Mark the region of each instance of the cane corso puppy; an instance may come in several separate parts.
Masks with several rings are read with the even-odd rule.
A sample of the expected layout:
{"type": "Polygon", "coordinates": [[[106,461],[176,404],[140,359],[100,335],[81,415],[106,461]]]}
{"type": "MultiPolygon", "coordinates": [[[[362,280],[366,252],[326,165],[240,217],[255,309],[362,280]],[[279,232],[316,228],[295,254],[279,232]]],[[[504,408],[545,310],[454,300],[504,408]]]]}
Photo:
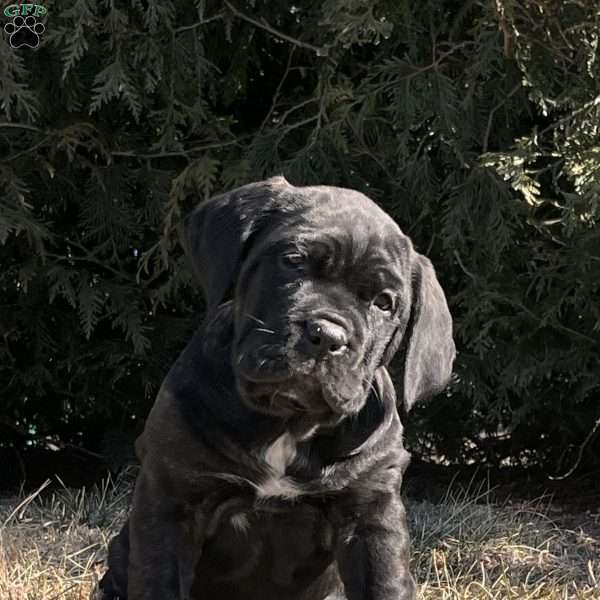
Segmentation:
{"type": "Polygon", "coordinates": [[[185,221],[187,250],[207,301],[206,319],[167,375],[136,446],[141,465],[129,520],[109,548],[109,569],[101,583],[104,598],[140,600],[412,600],[416,589],[409,570],[409,539],[399,485],[409,457],[402,444],[402,430],[395,391],[386,367],[397,352],[404,372],[399,383],[404,410],[447,386],[455,354],[450,313],[430,261],[418,253],[394,221],[366,196],[353,190],[324,186],[293,187],[281,176],[246,186],[202,203],[185,221]]]}

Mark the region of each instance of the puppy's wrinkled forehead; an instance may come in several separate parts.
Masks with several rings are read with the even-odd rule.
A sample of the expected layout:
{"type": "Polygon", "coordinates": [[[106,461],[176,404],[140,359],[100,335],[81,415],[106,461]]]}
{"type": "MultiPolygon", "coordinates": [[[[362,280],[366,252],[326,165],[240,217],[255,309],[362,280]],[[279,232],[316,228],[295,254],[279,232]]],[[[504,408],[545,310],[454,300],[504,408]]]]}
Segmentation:
{"type": "Polygon", "coordinates": [[[323,268],[329,276],[334,276],[337,270],[341,276],[346,271],[359,268],[373,274],[386,271],[391,279],[400,271],[409,270],[411,243],[392,219],[371,200],[359,192],[344,190],[328,187],[304,188],[308,196],[306,209],[295,214],[291,213],[281,220],[264,241],[290,250],[295,249],[309,257],[323,268]]]}

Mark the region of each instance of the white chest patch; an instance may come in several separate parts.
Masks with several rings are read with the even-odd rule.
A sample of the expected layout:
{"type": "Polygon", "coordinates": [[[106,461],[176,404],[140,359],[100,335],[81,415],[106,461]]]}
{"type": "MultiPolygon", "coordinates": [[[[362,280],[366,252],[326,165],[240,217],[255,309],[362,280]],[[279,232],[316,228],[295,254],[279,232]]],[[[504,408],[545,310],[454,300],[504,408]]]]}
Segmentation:
{"type": "Polygon", "coordinates": [[[246,514],[242,513],[238,513],[230,517],[230,522],[237,531],[241,533],[247,533],[250,527],[250,523],[246,514]]]}
{"type": "Polygon", "coordinates": [[[257,485],[257,494],[258,498],[275,497],[295,498],[303,493],[298,485],[291,479],[285,476],[286,469],[293,461],[296,455],[296,443],[292,436],[286,432],[279,437],[269,446],[264,450],[263,459],[267,465],[269,473],[262,482],[257,485]]]}
{"type": "Polygon", "coordinates": [[[296,443],[290,434],[286,432],[276,439],[271,445],[267,447],[264,453],[264,461],[268,464],[272,471],[283,476],[286,469],[293,461],[296,455],[296,443]]]}

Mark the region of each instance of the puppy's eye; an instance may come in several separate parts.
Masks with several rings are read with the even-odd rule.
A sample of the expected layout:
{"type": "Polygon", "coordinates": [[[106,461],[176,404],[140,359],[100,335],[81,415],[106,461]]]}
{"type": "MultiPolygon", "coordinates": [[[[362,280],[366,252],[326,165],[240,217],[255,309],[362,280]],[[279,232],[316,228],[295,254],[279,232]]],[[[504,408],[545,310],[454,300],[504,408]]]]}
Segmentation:
{"type": "Polygon", "coordinates": [[[290,252],[280,255],[279,260],[282,265],[287,268],[292,268],[297,267],[304,262],[304,256],[299,253],[290,252]]]}
{"type": "Polygon", "coordinates": [[[374,297],[373,303],[376,307],[383,311],[390,312],[394,309],[394,296],[388,292],[383,292],[374,297]]]}

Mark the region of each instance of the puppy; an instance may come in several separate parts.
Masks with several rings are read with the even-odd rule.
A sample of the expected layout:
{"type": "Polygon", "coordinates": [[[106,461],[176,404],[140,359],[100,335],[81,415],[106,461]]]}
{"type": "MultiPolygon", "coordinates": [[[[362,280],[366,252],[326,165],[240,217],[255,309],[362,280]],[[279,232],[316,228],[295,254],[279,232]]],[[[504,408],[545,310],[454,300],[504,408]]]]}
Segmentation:
{"type": "Polygon", "coordinates": [[[105,598],[140,600],[413,600],[416,586],[409,571],[409,538],[399,486],[409,458],[402,444],[402,431],[395,392],[386,367],[397,352],[402,364],[401,397],[405,410],[448,385],[455,353],[451,316],[430,261],[418,253],[393,220],[366,196],[353,190],[324,186],[293,187],[282,176],[240,188],[202,203],[185,221],[187,250],[207,301],[206,319],[167,375],[135,448],[141,463],[129,519],[109,548],[109,568],[100,585],[105,598]]]}

